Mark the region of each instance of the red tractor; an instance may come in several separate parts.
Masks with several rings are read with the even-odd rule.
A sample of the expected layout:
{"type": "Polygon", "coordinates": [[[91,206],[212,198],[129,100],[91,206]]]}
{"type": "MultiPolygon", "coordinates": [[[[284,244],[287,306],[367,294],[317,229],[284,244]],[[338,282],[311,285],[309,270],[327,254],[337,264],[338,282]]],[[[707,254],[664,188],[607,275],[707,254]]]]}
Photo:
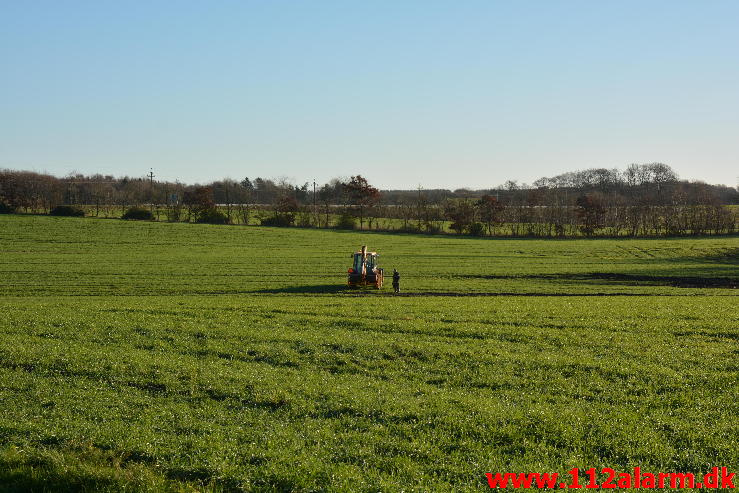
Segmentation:
{"type": "Polygon", "coordinates": [[[367,246],[362,246],[360,251],[352,254],[353,263],[353,267],[348,270],[348,287],[353,288],[364,286],[373,286],[377,289],[382,289],[384,277],[383,269],[378,267],[377,263],[377,259],[379,255],[375,252],[367,252],[367,246]]]}

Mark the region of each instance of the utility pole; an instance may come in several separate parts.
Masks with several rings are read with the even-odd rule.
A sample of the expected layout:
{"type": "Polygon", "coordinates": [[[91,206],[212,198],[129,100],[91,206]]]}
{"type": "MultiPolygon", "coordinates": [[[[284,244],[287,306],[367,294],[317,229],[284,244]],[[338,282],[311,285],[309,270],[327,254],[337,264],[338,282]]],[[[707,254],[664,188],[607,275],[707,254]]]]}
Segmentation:
{"type": "Polygon", "coordinates": [[[155,175],[154,176],[153,170],[151,167],[148,175],[150,182],[150,210],[153,217],[153,179],[155,175]]]}
{"type": "Polygon", "coordinates": [[[316,204],[316,182],[314,178],[313,183],[313,207],[314,219],[316,222],[316,227],[319,227],[318,220],[318,216],[316,204]]]}

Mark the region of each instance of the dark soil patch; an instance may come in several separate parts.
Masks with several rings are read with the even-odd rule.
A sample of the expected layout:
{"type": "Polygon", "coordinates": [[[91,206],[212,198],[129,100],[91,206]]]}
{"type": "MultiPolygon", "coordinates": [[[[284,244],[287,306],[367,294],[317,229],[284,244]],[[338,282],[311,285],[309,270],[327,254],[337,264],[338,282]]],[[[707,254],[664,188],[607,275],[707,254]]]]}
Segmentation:
{"type": "Polygon", "coordinates": [[[498,275],[470,275],[461,277],[483,279],[531,279],[588,281],[599,280],[631,285],[659,285],[683,288],[711,288],[736,289],[739,285],[739,278],[719,277],[702,277],[641,275],[617,273],[606,273],[592,272],[594,273],[566,274],[498,275]]]}

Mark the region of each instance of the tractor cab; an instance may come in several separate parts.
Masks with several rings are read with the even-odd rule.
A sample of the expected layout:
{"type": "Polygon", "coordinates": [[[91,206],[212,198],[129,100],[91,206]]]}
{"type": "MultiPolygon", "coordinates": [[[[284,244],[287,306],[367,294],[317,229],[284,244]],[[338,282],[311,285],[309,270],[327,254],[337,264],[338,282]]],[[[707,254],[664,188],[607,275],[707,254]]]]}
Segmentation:
{"type": "Polygon", "coordinates": [[[382,288],[383,282],[383,269],[378,267],[378,259],[379,255],[375,252],[367,252],[367,246],[362,246],[361,250],[352,254],[353,263],[352,266],[348,271],[348,286],[354,288],[354,287],[374,285],[378,289],[382,288]]]}
{"type": "Polygon", "coordinates": [[[363,260],[361,251],[353,254],[353,266],[352,268],[353,272],[364,273],[373,271],[377,262],[377,257],[378,255],[374,252],[368,252],[363,260]]]}

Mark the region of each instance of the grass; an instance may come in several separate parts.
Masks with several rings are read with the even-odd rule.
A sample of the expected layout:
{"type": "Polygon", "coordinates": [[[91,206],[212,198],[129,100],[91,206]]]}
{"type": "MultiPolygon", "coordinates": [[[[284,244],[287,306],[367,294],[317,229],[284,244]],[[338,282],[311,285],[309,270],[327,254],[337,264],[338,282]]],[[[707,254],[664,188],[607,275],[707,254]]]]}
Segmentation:
{"type": "Polygon", "coordinates": [[[716,465],[739,470],[739,404],[736,398],[739,375],[738,253],[737,238],[625,240],[499,240],[268,228],[146,223],[32,216],[0,216],[0,448],[0,491],[192,491],[378,491],[483,490],[486,472],[564,471],[577,467],[704,472],[716,465]],[[402,297],[383,291],[346,291],[343,286],[350,253],[363,243],[380,252],[382,266],[402,272],[402,297]]]}

